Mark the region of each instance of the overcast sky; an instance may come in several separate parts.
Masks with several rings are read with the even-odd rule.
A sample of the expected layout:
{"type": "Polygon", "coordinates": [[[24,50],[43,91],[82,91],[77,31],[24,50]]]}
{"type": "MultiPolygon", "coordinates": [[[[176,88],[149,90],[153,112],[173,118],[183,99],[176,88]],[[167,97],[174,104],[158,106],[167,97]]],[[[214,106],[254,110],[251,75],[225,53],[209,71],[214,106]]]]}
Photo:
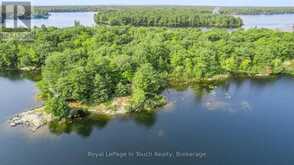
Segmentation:
{"type": "MultiPolygon", "coordinates": [[[[34,5],[100,5],[98,4],[105,5],[199,5],[220,6],[294,6],[294,0],[30,0],[32,1],[34,5]]],[[[0,0],[0,1],[4,1],[5,0],[0,0]]]]}

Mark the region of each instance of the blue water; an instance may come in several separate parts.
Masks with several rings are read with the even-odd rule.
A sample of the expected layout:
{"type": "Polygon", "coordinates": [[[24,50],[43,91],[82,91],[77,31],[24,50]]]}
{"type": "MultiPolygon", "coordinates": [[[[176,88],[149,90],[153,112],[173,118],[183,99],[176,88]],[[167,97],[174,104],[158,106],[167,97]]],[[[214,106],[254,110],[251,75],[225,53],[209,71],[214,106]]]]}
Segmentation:
{"type": "Polygon", "coordinates": [[[294,164],[294,140],[294,107],[293,103],[294,93],[294,80],[290,78],[281,78],[265,80],[232,80],[219,85],[213,90],[198,86],[167,89],[163,94],[169,99],[169,104],[162,108],[158,112],[137,114],[107,120],[103,117],[92,120],[81,121],[64,127],[51,126],[40,130],[34,134],[22,128],[10,128],[5,121],[8,117],[17,112],[21,112],[38,102],[33,98],[36,93],[35,82],[21,78],[1,77],[0,82],[0,103],[1,107],[0,116],[0,155],[1,165],[54,165],[65,164],[78,165],[147,164],[183,164],[226,165],[230,164],[245,165],[289,165],[294,164]],[[129,157],[123,158],[102,156],[95,158],[87,155],[91,153],[119,152],[126,153],[146,152],[150,153],[167,151],[175,154],[176,152],[205,153],[205,157],[200,158],[190,157],[143,157],[129,157]]]}
{"type": "MultiPolygon", "coordinates": [[[[237,16],[242,18],[244,23],[243,29],[244,28],[246,29],[251,28],[262,28],[279,29],[285,31],[291,31],[293,30],[294,20],[294,14],[285,14],[281,15],[237,15],[237,16]]],[[[95,12],[76,12],[70,13],[72,12],[54,13],[55,12],[51,13],[49,19],[33,19],[32,22],[32,26],[36,26],[39,27],[43,25],[50,26],[62,27],[66,27],[73,26],[75,21],[77,21],[86,26],[94,26],[95,24],[94,18],[95,14],[95,12]]],[[[13,26],[13,21],[8,19],[7,24],[8,28],[13,26]]]]}
{"type": "MultiPolygon", "coordinates": [[[[294,107],[293,103],[294,93],[294,80],[288,77],[263,80],[232,80],[217,86],[214,90],[199,86],[175,88],[167,90],[163,93],[169,100],[169,104],[155,113],[132,114],[128,116],[109,119],[102,116],[77,122],[64,126],[51,124],[48,128],[44,128],[35,133],[22,128],[9,128],[7,121],[13,114],[27,110],[36,105],[41,104],[35,98],[37,91],[34,81],[22,75],[0,75],[0,165],[57,165],[62,164],[79,165],[148,164],[172,164],[176,165],[181,164],[225,165],[290,165],[294,164],[294,128],[294,107]],[[206,157],[155,157],[153,152],[169,152],[173,154],[177,152],[202,153],[206,157]],[[136,152],[145,152],[147,157],[129,156],[121,159],[115,156],[106,157],[106,155],[95,158],[88,153],[105,154],[107,152],[118,152],[136,154],[136,152]]],[[[94,26],[93,13],[51,13],[51,17],[47,20],[34,20],[37,27],[42,25],[63,27],[72,26],[75,20],[86,26],[94,26]]],[[[289,29],[294,21],[294,15],[250,16],[241,16],[244,20],[246,28],[259,27],[284,29],[289,29]]]]}
{"type": "MultiPolygon", "coordinates": [[[[69,27],[74,25],[75,21],[81,22],[79,23],[86,26],[94,26],[95,24],[94,20],[95,12],[66,12],[56,13],[52,12],[51,14],[50,12],[50,17],[47,19],[32,19],[31,21],[31,25],[32,27],[36,26],[39,27],[43,25],[48,26],[53,26],[62,28],[63,27],[69,27]]],[[[13,20],[7,20],[6,23],[7,27],[13,27],[13,20]]],[[[19,23],[18,26],[23,26],[21,22],[17,22],[19,23]]]]}
{"type": "Polygon", "coordinates": [[[250,28],[262,28],[277,29],[285,31],[293,31],[294,29],[294,14],[282,14],[280,15],[242,15],[238,16],[241,17],[244,23],[244,25],[243,27],[247,29],[250,28]]]}

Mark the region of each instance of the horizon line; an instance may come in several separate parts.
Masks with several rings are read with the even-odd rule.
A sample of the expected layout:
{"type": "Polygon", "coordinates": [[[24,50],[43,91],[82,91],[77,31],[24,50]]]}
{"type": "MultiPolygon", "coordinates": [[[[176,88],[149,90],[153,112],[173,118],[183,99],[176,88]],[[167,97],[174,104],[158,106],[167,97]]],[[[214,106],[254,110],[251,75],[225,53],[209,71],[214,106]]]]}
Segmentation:
{"type": "Polygon", "coordinates": [[[89,5],[85,4],[81,5],[67,5],[57,4],[55,5],[33,5],[36,7],[62,7],[73,6],[71,7],[79,6],[83,6],[87,7],[91,6],[95,7],[96,6],[119,6],[117,7],[123,6],[121,7],[133,6],[146,7],[144,6],[151,7],[155,6],[164,7],[238,7],[243,8],[250,7],[254,8],[255,7],[274,8],[294,8],[294,6],[258,6],[259,5],[251,6],[245,6],[231,5],[233,6],[227,5],[191,5],[173,4],[142,4],[138,5],[134,4],[97,4],[89,5]]]}

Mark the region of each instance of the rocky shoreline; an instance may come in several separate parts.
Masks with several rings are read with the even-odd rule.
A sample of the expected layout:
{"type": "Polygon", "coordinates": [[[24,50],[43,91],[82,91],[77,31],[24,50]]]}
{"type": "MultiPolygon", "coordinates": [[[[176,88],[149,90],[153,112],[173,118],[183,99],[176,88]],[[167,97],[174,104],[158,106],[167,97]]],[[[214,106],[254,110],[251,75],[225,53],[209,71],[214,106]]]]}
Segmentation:
{"type": "MultiPolygon", "coordinates": [[[[84,118],[90,114],[113,116],[128,114],[127,113],[129,112],[125,109],[129,104],[128,105],[129,99],[129,97],[123,97],[119,98],[115,98],[112,102],[111,104],[105,105],[107,104],[102,104],[85,108],[88,110],[81,110],[84,109],[83,105],[79,105],[73,104],[70,105],[72,109],[67,117],[67,119],[71,120],[84,118]]],[[[45,126],[49,123],[55,120],[57,120],[58,119],[51,114],[45,112],[43,105],[42,107],[35,108],[29,111],[20,113],[15,115],[10,119],[9,118],[8,122],[11,127],[17,127],[21,126],[35,132],[39,129],[45,126]]]]}
{"type": "Polygon", "coordinates": [[[11,118],[8,122],[11,127],[16,127],[21,126],[29,129],[34,132],[38,130],[40,128],[46,125],[50,122],[54,120],[54,117],[50,114],[46,113],[43,109],[44,108],[39,108],[37,109],[36,109],[21,113],[17,114],[11,118]]]}

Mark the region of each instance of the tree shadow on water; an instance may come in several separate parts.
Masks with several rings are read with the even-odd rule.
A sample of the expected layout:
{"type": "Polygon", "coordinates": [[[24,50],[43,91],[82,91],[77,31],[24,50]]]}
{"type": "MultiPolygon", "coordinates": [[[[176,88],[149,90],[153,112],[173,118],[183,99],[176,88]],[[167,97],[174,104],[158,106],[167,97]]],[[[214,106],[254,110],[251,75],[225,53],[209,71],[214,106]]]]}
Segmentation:
{"type": "MultiPolygon", "coordinates": [[[[86,118],[77,120],[78,119],[72,120],[52,121],[49,125],[48,127],[50,132],[55,135],[59,136],[65,134],[72,134],[74,133],[84,138],[87,138],[91,136],[92,132],[96,129],[102,129],[106,127],[109,122],[112,118],[108,116],[104,115],[91,115],[87,117],[86,118]]],[[[156,112],[141,112],[137,113],[131,113],[122,117],[119,124],[123,124],[123,121],[128,121],[132,120],[138,125],[144,126],[147,128],[151,128],[156,122],[156,112]]]]}
{"type": "Polygon", "coordinates": [[[49,131],[54,134],[60,136],[58,135],[66,134],[70,134],[75,133],[85,138],[89,137],[95,128],[99,128],[101,129],[105,127],[110,120],[111,118],[107,116],[101,115],[92,115],[88,117],[83,119],[68,120],[60,121],[54,121],[49,124],[49,131]]]}
{"type": "Polygon", "coordinates": [[[41,75],[40,71],[23,72],[19,71],[10,70],[8,71],[4,71],[0,70],[0,77],[6,78],[12,81],[20,81],[25,79],[33,81],[37,81],[41,80],[41,75]]]}
{"type": "Polygon", "coordinates": [[[156,112],[139,112],[141,113],[136,113],[130,114],[130,115],[135,122],[136,124],[144,126],[148,128],[151,128],[156,122],[156,112]]]}

